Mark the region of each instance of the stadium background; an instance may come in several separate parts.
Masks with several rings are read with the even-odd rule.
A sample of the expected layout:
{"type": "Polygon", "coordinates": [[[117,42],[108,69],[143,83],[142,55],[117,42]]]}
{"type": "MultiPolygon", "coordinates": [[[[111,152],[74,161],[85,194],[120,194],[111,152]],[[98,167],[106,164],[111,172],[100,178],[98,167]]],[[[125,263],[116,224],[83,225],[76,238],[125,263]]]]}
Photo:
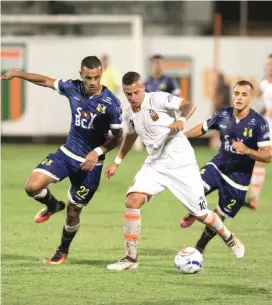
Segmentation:
{"type": "MultiPolygon", "coordinates": [[[[70,110],[64,98],[49,90],[16,79],[11,82],[2,82],[2,122],[1,127],[2,143],[2,304],[12,305],[35,304],[47,305],[76,304],[188,304],[271,304],[272,297],[271,264],[271,203],[272,167],[268,165],[267,176],[259,209],[255,212],[244,209],[234,221],[230,221],[229,225],[245,243],[248,253],[243,261],[237,262],[219,240],[214,240],[208,248],[204,271],[199,275],[187,277],[182,276],[173,269],[173,257],[179,248],[193,245],[201,230],[200,223],[185,231],[180,230],[178,226],[180,218],[185,211],[167,191],[143,209],[143,226],[140,244],[140,268],[138,272],[118,273],[107,273],[105,266],[122,255],[122,219],[124,196],[128,184],[139,168],[145,156],[145,151],[133,151],[123,163],[116,178],[110,181],[102,180],[100,190],[82,215],[82,228],[72,246],[66,265],[49,267],[40,264],[41,257],[52,254],[59,240],[64,214],[57,215],[44,225],[35,225],[32,219],[39,207],[24,194],[23,186],[27,175],[48,153],[56,150],[67,134],[70,122],[70,110]]],[[[112,63],[121,74],[129,70],[139,71],[145,79],[149,74],[149,56],[159,53],[166,57],[167,63],[166,73],[176,78],[182,89],[183,94],[196,104],[197,111],[187,124],[188,128],[204,120],[212,113],[214,88],[211,75],[214,70],[223,72],[229,85],[242,78],[252,81],[256,87],[265,74],[265,62],[267,55],[272,53],[271,2],[175,1],[118,2],[114,1],[1,1],[2,32],[1,71],[16,68],[29,72],[34,72],[57,78],[77,78],[81,59],[88,55],[109,54],[112,63]]],[[[215,153],[205,140],[204,146],[194,145],[199,165],[207,161],[215,153]]],[[[57,197],[65,199],[68,185],[67,181],[53,187],[57,197]]],[[[257,98],[253,106],[257,111],[262,109],[261,98],[257,98]]],[[[210,207],[216,206],[216,194],[208,197],[210,207]]],[[[115,151],[107,157],[107,164],[115,157],[115,151]]],[[[124,96],[120,92],[120,98],[125,108],[124,96]]]]}

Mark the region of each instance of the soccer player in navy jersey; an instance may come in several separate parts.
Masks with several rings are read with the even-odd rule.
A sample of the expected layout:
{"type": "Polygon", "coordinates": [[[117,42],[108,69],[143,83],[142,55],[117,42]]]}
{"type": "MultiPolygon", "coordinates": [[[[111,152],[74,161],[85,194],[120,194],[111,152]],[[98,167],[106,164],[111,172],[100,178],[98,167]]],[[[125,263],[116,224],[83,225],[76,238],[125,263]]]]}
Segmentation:
{"type": "MultiPolygon", "coordinates": [[[[222,144],[218,154],[200,170],[206,196],[215,190],[218,190],[219,198],[218,204],[214,211],[223,220],[228,217],[234,218],[244,204],[246,193],[249,187],[255,161],[259,161],[267,163],[271,162],[272,157],[270,136],[268,124],[266,120],[249,107],[253,97],[253,85],[247,81],[243,80],[236,83],[233,90],[232,99],[233,107],[220,109],[202,124],[200,124],[185,133],[188,138],[197,138],[204,134],[210,130],[215,129],[219,131],[222,144]]],[[[209,241],[217,234],[211,229],[207,225],[201,237],[196,244],[196,247],[202,254],[209,241]]],[[[180,225],[184,228],[189,227],[196,219],[194,215],[188,214],[184,216],[180,225]]]]}
{"type": "Polygon", "coordinates": [[[152,76],[149,77],[145,83],[145,88],[146,92],[154,92],[161,91],[166,92],[172,94],[176,96],[180,96],[181,92],[176,83],[174,79],[164,74],[164,64],[165,58],[161,55],[155,55],[151,57],[151,66],[152,76]]]}
{"type": "Polygon", "coordinates": [[[70,245],[80,226],[80,213],[83,207],[87,205],[95,193],[99,185],[103,161],[107,152],[118,146],[122,139],[122,112],[120,102],[112,92],[100,84],[102,73],[102,64],[96,56],[88,56],[82,60],[80,71],[81,80],[57,80],[45,76],[13,70],[8,71],[1,79],[9,80],[16,77],[26,80],[40,86],[51,88],[68,98],[72,115],[72,119],[69,134],[66,143],[59,148],[57,152],[49,154],[36,168],[29,176],[25,185],[25,190],[28,195],[46,206],[34,216],[37,223],[45,222],[54,214],[65,209],[65,203],[56,199],[47,188],[51,183],[55,183],[69,177],[71,184],[68,191],[67,218],[63,229],[61,242],[54,255],[50,258],[43,261],[48,264],[59,264],[64,262],[68,254],[70,245]],[[110,129],[113,137],[107,137],[110,129]]]}

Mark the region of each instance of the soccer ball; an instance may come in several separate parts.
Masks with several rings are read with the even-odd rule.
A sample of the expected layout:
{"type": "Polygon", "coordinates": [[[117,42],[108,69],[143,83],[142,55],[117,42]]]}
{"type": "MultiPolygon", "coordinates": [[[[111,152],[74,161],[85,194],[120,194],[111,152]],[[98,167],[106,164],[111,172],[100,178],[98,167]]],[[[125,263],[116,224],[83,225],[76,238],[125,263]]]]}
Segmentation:
{"type": "Polygon", "coordinates": [[[202,264],[203,258],[201,253],[196,249],[192,247],[187,247],[180,250],[179,251],[175,257],[174,261],[176,269],[182,273],[187,274],[194,274],[200,272],[202,268],[202,264]]]}

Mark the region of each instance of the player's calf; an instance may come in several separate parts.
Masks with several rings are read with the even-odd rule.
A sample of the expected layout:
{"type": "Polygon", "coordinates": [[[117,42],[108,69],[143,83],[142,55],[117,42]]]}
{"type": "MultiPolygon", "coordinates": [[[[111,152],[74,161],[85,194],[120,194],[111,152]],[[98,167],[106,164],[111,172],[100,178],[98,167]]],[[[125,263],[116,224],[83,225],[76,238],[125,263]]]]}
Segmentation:
{"type": "Polygon", "coordinates": [[[224,241],[233,252],[235,256],[239,259],[243,257],[245,253],[245,249],[243,245],[228,229],[223,223],[219,216],[216,213],[212,211],[207,211],[207,214],[206,214],[202,216],[197,216],[197,219],[208,226],[218,234],[224,241]]]}

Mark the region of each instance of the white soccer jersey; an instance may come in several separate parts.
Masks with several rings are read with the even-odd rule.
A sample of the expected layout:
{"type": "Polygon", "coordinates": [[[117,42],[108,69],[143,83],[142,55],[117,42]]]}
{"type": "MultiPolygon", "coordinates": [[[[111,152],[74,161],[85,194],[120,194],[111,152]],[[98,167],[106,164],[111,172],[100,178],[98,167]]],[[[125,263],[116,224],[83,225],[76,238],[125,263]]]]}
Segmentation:
{"type": "Polygon", "coordinates": [[[265,108],[268,110],[272,110],[272,82],[270,82],[266,79],[260,82],[260,88],[262,92],[263,102],[264,100],[265,108]]]}
{"type": "Polygon", "coordinates": [[[272,82],[270,82],[266,79],[265,79],[260,82],[260,88],[262,92],[262,96],[266,111],[266,117],[265,117],[269,125],[271,135],[272,137],[272,119],[271,115],[272,109],[272,82]]]}
{"type": "Polygon", "coordinates": [[[175,168],[186,165],[196,163],[194,151],[190,143],[182,131],[178,132],[173,132],[168,128],[180,115],[179,107],[182,99],[168,93],[162,92],[151,92],[149,93],[145,93],[145,97],[139,112],[134,113],[130,106],[127,110],[124,116],[125,123],[127,123],[129,133],[136,132],[143,142],[149,155],[145,163],[152,163],[157,169],[162,168],[175,168]]]}

